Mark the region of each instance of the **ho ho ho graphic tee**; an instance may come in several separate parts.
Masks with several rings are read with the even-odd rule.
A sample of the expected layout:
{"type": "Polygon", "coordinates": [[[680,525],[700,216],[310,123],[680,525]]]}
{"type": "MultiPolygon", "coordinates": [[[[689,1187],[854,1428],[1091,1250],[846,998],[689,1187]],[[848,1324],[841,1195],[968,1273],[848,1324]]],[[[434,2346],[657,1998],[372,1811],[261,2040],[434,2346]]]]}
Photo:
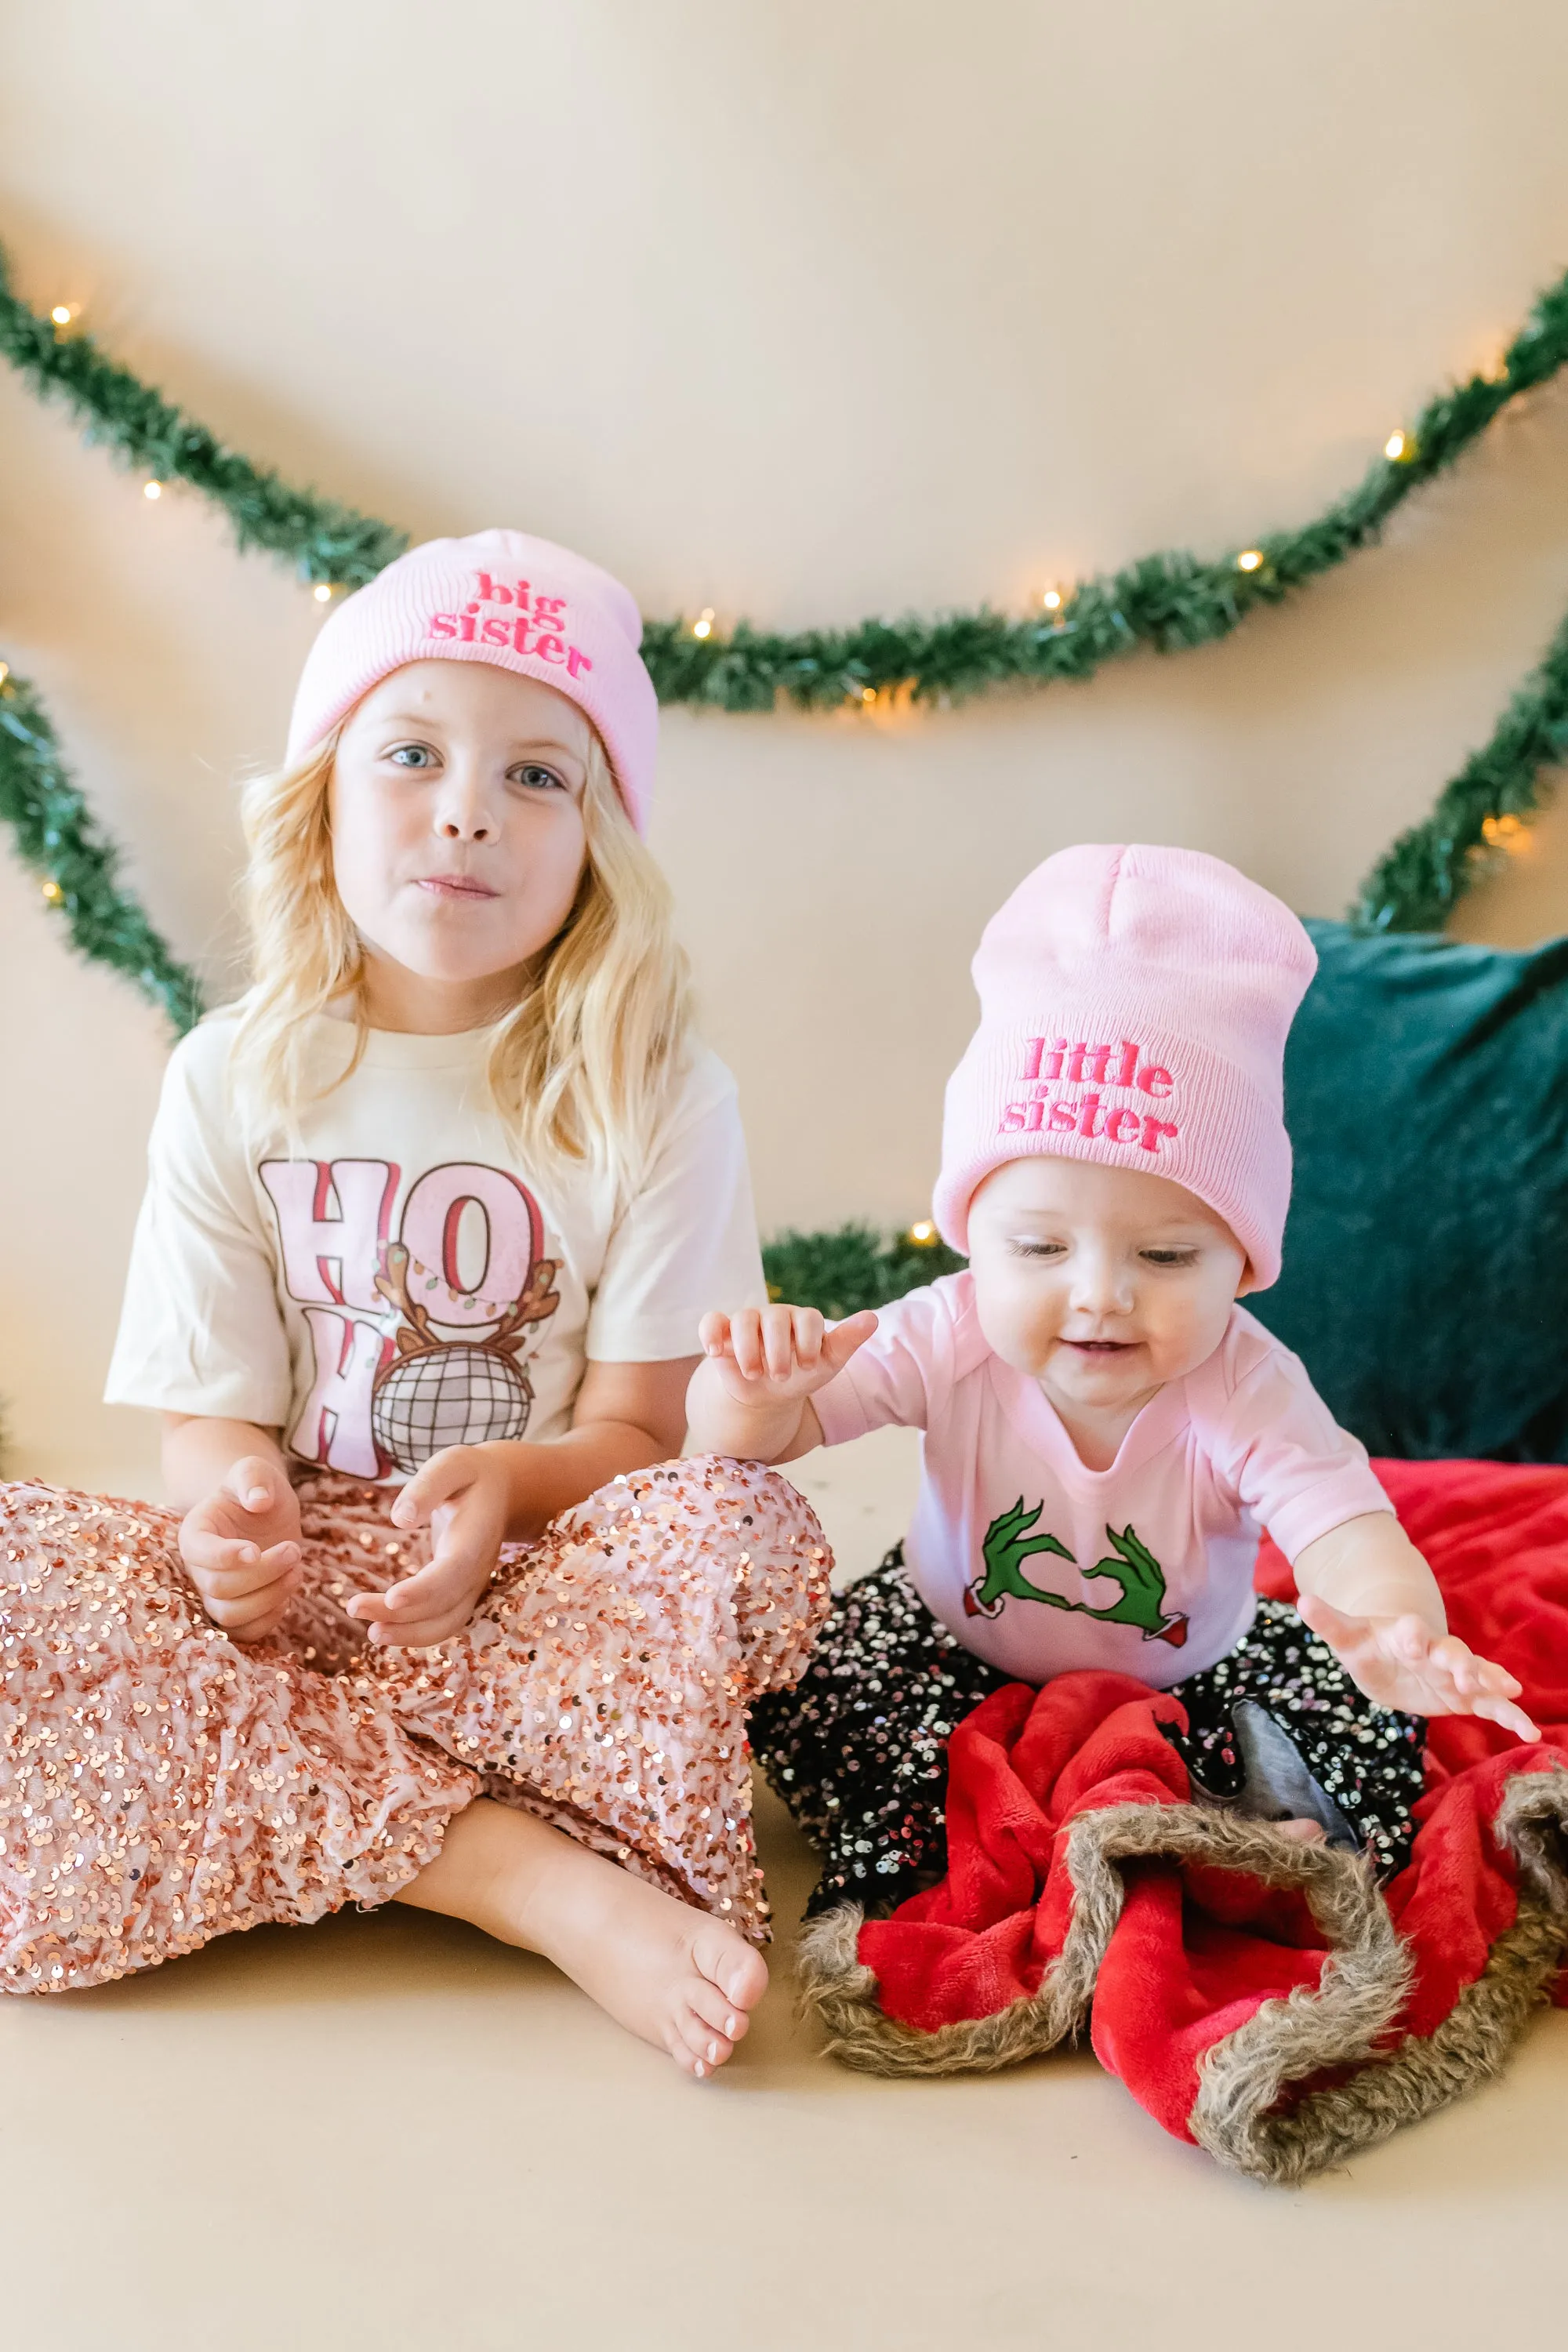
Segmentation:
{"type": "Polygon", "coordinates": [[[891,1423],[923,1430],[921,1486],[905,1550],[910,1576],[932,1612],[970,1649],[1012,1676],[1039,1685],[1065,1670],[1110,1667],[1162,1689],[1213,1664],[1234,1649],[1255,1612],[1252,1576],[1261,1528],[1289,1559],[1349,1518],[1392,1507],[1358,1441],[1337,1426],[1297,1358],[1237,1307],[1218,1349],[1194,1372],[1162,1388],[1138,1415],[1107,1471],[1088,1469],[1038,1382],[1009,1367],[988,1348],[974,1310],[972,1276],[961,1272],[880,1309],[878,1331],[812,1400],[829,1445],[891,1423]]]}
{"type": "MultiPolygon", "coordinates": [[[[149,1147],[149,1182],[136,1231],[107,1402],[277,1426],[291,1456],[361,1478],[400,1481],[446,1444],[563,1433],[588,1360],[658,1361],[697,1353],[700,1317],[765,1298],[734,1081],[714,1055],[700,1048],[676,1080],[641,1188],[627,1201],[585,1168],[539,1173],[520,1166],[485,1083],[489,1032],[438,1037],[372,1031],[357,1069],[304,1109],[291,1142],[251,1133],[226,1082],[238,1007],[203,1022],[173,1054],[149,1147]]],[[[312,1025],[313,1079],[342,1073],[353,1055],[353,1024],[323,1016],[312,1025]]]]}

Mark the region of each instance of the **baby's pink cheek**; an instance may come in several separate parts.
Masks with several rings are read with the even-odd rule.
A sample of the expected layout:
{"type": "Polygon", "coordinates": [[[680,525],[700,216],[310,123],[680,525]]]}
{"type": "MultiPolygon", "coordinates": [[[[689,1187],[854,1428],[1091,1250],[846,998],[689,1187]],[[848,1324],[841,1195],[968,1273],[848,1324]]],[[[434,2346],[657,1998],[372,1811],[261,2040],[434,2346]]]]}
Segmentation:
{"type": "Polygon", "coordinates": [[[988,1326],[984,1319],[981,1326],[994,1351],[1014,1369],[1037,1375],[1047,1364],[1058,1338],[1058,1319],[1053,1313],[1042,1312],[1037,1305],[1033,1312],[1015,1307],[1014,1311],[994,1314],[988,1326]]]}

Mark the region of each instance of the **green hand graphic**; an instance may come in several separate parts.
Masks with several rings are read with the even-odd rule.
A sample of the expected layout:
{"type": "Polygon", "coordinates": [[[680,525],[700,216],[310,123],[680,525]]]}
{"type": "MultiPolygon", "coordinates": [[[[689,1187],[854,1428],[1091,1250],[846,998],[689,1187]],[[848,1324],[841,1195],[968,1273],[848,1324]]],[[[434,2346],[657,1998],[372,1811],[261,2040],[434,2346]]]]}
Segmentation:
{"type": "Polygon", "coordinates": [[[1022,1572],[1021,1560],[1035,1554],[1052,1554],[1072,1561],[1074,1557],[1056,1537],[1047,1533],[1031,1536],[1027,1532],[1042,1516],[1043,1502],[1028,1511],[1021,1495],[1014,1507],[991,1522],[983,1542],[985,1576],[964,1588],[963,1605],[965,1614],[995,1617],[1008,1598],[1034,1601],[1053,1607],[1069,1610],[1084,1606],[1033,1584],[1022,1572]]]}
{"type": "Polygon", "coordinates": [[[1028,1533],[1042,1515],[1043,1502],[1029,1511],[1022,1498],[990,1524],[982,1545],[985,1574],[964,1589],[964,1613],[994,1619],[1009,1599],[1023,1600],[1091,1616],[1100,1622],[1136,1625],[1145,1640],[1160,1638],[1176,1648],[1185,1644],[1188,1621],[1184,1613],[1164,1612],[1165,1579],[1159,1563],[1129,1525],[1120,1536],[1108,1525],[1105,1532],[1118,1557],[1102,1559],[1082,1572],[1087,1579],[1111,1577],[1121,1588],[1117,1601],[1100,1609],[1038,1587],[1024,1575],[1020,1562],[1036,1553],[1052,1553],[1077,1566],[1075,1556],[1054,1535],[1028,1533]]]}
{"type": "Polygon", "coordinates": [[[1130,1524],[1120,1536],[1108,1525],[1105,1533],[1120,1558],[1103,1559],[1083,1571],[1086,1579],[1112,1577],[1121,1587],[1117,1601],[1100,1610],[1081,1603],[1087,1613],[1102,1622],[1128,1623],[1139,1627],[1145,1639],[1160,1638],[1177,1647],[1184,1645],[1188,1625],[1184,1613],[1164,1613],[1165,1579],[1160,1565],[1130,1524]]]}

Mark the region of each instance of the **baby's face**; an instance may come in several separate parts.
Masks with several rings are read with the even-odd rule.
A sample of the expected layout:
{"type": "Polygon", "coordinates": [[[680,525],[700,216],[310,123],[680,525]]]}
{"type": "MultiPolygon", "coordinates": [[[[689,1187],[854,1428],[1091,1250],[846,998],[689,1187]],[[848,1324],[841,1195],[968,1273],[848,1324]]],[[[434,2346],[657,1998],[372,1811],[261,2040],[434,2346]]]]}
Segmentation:
{"type": "Polygon", "coordinates": [[[1009,1162],[986,1178],[970,1205],[969,1235],[977,1313],[988,1345],[1010,1366],[1039,1380],[1047,1395],[1071,1411],[1115,1412],[1195,1369],[1218,1347],[1246,1271],[1246,1255],[1226,1224],[1183,1186],[1152,1172],[1035,1154],[1009,1162]]]}

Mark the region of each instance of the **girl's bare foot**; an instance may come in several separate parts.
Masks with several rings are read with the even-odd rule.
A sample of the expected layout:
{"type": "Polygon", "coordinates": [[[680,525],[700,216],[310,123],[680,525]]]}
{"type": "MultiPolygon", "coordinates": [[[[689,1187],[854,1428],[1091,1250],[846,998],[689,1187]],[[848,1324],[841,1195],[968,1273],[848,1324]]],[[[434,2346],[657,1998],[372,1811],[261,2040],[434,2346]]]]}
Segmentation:
{"type": "Polygon", "coordinates": [[[499,1939],[549,1958],[624,2026],[670,2054],[682,2068],[700,2079],[728,2061],[768,1982],[766,1967],[758,1952],[731,1927],[638,1879],[531,1816],[479,1798],[450,1822],[440,1853],[395,1899],[470,1921],[499,1939]]]}

